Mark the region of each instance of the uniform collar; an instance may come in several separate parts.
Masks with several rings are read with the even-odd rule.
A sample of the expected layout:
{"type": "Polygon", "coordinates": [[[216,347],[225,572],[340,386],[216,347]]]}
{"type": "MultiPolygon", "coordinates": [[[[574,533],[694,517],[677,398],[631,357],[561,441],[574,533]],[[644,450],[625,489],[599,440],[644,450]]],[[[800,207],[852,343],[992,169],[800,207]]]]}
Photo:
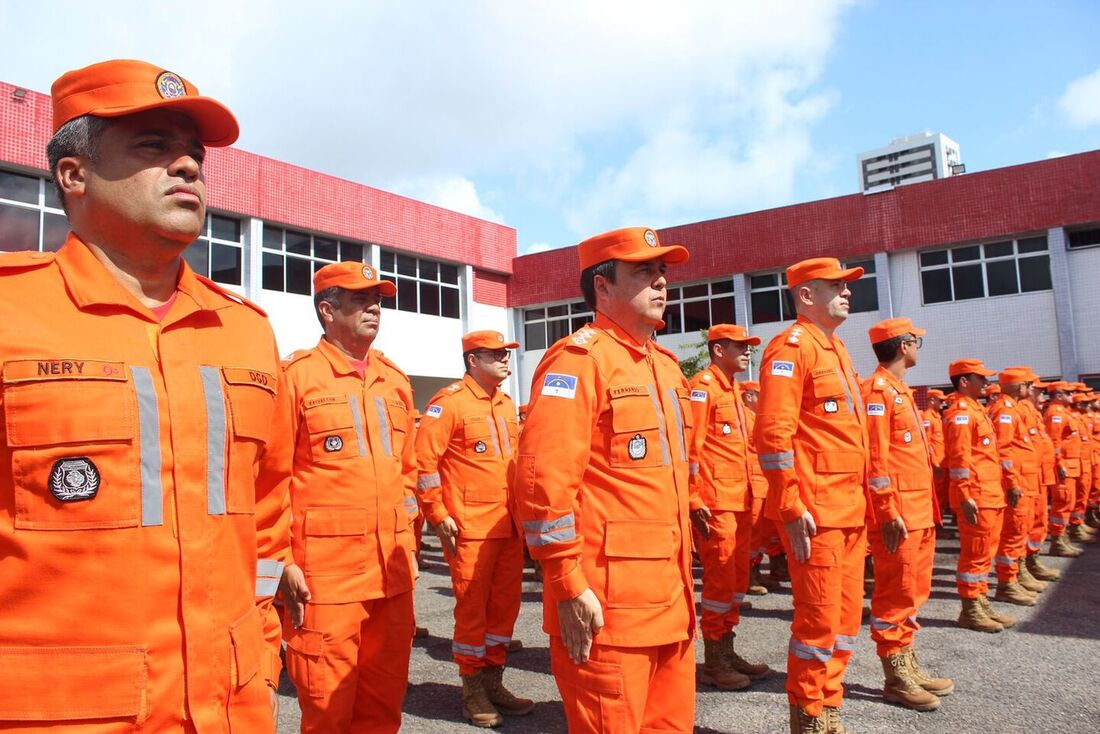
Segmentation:
{"type": "Polygon", "coordinates": [[[715,365],[711,364],[708,369],[712,374],[714,379],[723,390],[728,391],[733,390],[734,386],[731,380],[727,379],[723,371],[715,365]]]}
{"type": "MultiPolygon", "coordinates": [[[[334,372],[339,375],[360,377],[358,372],[346,354],[335,345],[322,336],[318,342],[317,349],[330,364],[334,372]]],[[[383,379],[383,375],[378,369],[378,351],[369,348],[367,356],[367,363],[363,378],[368,384],[376,379],[383,379]]]]}
{"type": "Polygon", "coordinates": [[[907,384],[898,378],[892,373],[880,364],[876,368],[872,375],[872,378],[882,378],[891,386],[895,388],[900,393],[909,394],[910,390],[907,384]]]}
{"type": "Polygon", "coordinates": [[[595,316],[594,325],[607,333],[626,348],[642,356],[646,355],[649,351],[649,346],[650,338],[643,343],[638,343],[634,337],[616,322],[606,315],[597,311],[595,316]]]}
{"type": "Polygon", "coordinates": [[[499,388],[494,391],[493,395],[489,395],[481,385],[468,373],[463,375],[462,381],[467,389],[478,399],[488,400],[494,404],[500,402],[501,398],[501,391],[499,388]]]}
{"type": "Polygon", "coordinates": [[[835,351],[835,342],[839,338],[834,335],[831,339],[825,335],[821,328],[801,314],[796,317],[796,326],[801,327],[804,332],[809,334],[822,347],[835,351]]]}

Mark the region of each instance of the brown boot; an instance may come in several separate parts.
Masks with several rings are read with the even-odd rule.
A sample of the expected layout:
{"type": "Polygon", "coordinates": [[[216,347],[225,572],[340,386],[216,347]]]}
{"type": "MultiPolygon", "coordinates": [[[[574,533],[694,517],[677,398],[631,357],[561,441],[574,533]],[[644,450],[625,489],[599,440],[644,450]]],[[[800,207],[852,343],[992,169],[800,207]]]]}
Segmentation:
{"type": "Polygon", "coordinates": [[[767,676],[772,672],[769,666],[763,663],[753,664],[741,657],[734,649],[735,632],[728,632],[720,640],[723,646],[723,651],[731,669],[745,675],[751,680],[758,680],[767,676]]]}
{"type": "Polygon", "coordinates": [[[704,639],[704,664],[702,674],[700,678],[703,683],[713,686],[721,690],[741,690],[747,688],[751,682],[750,678],[746,675],[733,669],[730,665],[729,661],[724,652],[723,639],[713,640],[704,639]]]}
{"type": "Polygon", "coordinates": [[[511,639],[507,646],[507,651],[510,653],[520,652],[524,650],[524,647],[522,641],[518,639],[511,639]]]}
{"type": "Polygon", "coordinates": [[[774,556],[769,556],[769,573],[775,582],[790,582],[790,577],[787,557],[785,553],[781,553],[774,556]]]}
{"type": "Polygon", "coordinates": [[[1037,602],[1037,598],[1035,594],[1025,589],[1016,581],[1010,582],[999,582],[994,597],[997,601],[1008,603],[1020,606],[1034,606],[1037,602]]]}
{"type": "Polygon", "coordinates": [[[414,638],[419,639],[426,638],[430,636],[430,632],[426,627],[416,626],[414,630],[414,638]]]}
{"type": "Polygon", "coordinates": [[[950,678],[935,678],[921,668],[914,646],[910,646],[902,651],[909,656],[909,666],[913,677],[917,684],[933,695],[941,697],[949,695],[955,690],[955,684],[950,678]]]}
{"type": "Polygon", "coordinates": [[[909,657],[903,651],[880,658],[882,664],[885,680],[883,688],[883,696],[885,700],[917,711],[933,711],[940,706],[940,699],[920,686],[912,675],[909,665],[909,657]]]}
{"type": "Polygon", "coordinates": [[[875,582],[874,573],[874,564],[872,555],[866,555],[864,562],[864,587],[866,591],[870,591],[874,589],[875,582]]]}
{"type": "Polygon", "coordinates": [[[823,712],[826,718],[827,725],[826,734],[856,734],[845,728],[841,722],[840,717],[840,712],[838,707],[824,707],[823,712]]]}
{"type": "Polygon", "coordinates": [[[751,565],[749,571],[749,578],[747,592],[749,595],[760,596],[768,594],[769,588],[765,585],[761,576],[759,565],[751,565]]]}
{"type": "Polygon", "coordinates": [[[1068,535],[1071,542],[1079,544],[1095,544],[1097,541],[1092,530],[1083,524],[1071,526],[1068,535]]]}
{"type": "Polygon", "coordinates": [[[1059,557],[1076,558],[1082,554],[1082,550],[1070,544],[1068,538],[1064,534],[1051,538],[1048,554],[1054,557],[1059,557]]]}
{"type": "Polygon", "coordinates": [[[483,685],[489,701],[501,714],[518,716],[528,714],[533,710],[534,704],[532,700],[515,696],[504,686],[502,681],[504,668],[500,666],[486,667],[483,672],[483,685]]]}
{"type": "Polygon", "coordinates": [[[503,722],[503,718],[490,701],[484,685],[484,669],[474,674],[461,676],[463,684],[463,716],[475,726],[483,728],[489,728],[498,726],[503,722]]]}
{"type": "Polygon", "coordinates": [[[999,613],[993,606],[987,596],[983,595],[979,598],[979,603],[988,617],[1002,625],[1006,629],[1014,627],[1017,622],[1016,618],[1005,614],[999,613]]]}
{"type": "Polygon", "coordinates": [[[1004,627],[987,615],[979,599],[967,599],[962,600],[962,610],[957,622],[960,627],[977,631],[991,633],[997,633],[1003,631],[1004,627]]]}
{"type": "Polygon", "coordinates": [[[822,714],[815,717],[808,714],[797,705],[791,704],[789,708],[790,712],[790,734],[829,734],[836,730],[830,729],[827,718],[827,711],[823,710],[822,714]]]}
{"type": "Polygon", "coordinates": [[[1041,594],[1047,587],[1047,583],[1036,578],[1028,568],[1028,564],[1021,559],[1018,566],[1018,582],[1020,586],[1029,591],[1036,594],[1041,594]]]}
{"type": "Polygon", "coordinates": [[[1061,579],[1061,571],[1048,567],[1043,564],[1038,553],[1027,556],[1025,564],[1030,573],[1037,579],[1046,582],[1055,582],[1061,579]]]}
{"type": "Polygon", "coordinates": [[[1086,513],[1085,523],[1090,527],[1094,529],[1100,529],[1100,508],[1093,507],[1088,509],[1086,513]]]}

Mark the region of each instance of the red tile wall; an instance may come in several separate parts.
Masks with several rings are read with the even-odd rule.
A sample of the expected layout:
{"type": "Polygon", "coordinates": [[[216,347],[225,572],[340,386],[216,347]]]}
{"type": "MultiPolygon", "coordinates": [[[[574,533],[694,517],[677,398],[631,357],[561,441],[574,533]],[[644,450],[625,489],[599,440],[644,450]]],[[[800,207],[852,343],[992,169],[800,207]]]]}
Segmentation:
{"type": "Polygon", "coordinates": [[[509,285],[511,278],[505,275],[474,269],[473,296],[475,301],[482,304],[506,308],[509,304],[509,285]]]}

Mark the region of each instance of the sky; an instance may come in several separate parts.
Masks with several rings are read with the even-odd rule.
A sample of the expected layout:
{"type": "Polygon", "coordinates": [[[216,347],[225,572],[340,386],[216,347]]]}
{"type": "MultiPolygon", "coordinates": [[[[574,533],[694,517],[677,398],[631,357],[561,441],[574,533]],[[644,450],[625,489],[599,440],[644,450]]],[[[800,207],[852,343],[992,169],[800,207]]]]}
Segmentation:
{"type": "Polygon", "coordinates": [[[181,74],[232,109],[241,123],[240,148],[515,227],[520,254],[571,245],[598,232],[629,225],[663,227],[857,192],[857,155],[914,132],[942,132],[957,141],[969,173],[1100,148],[1100,4],[1092,0],[1019,1],[805,0],[664,2],[603,0],[425,2],[237,0],[194,0],[186,4],[104,0],[100,2],[0,0],[0,79],[44,93],[62,72],[109,58],[140,58],[181,74]]]}

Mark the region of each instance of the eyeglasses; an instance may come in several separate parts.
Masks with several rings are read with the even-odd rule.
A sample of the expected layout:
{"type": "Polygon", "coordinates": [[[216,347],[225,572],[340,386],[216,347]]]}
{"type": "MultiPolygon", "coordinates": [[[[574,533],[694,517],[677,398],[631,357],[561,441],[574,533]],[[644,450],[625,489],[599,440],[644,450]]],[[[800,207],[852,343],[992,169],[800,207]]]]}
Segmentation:
{"type": "Polygon", "coordinates": [[[491,361],[498,361],[502,362],[508,360],[510,356],[510,352],[505,349],[501,349],[497,350],[479,350],[475,353],[484,358],[487,358],[491,361]]]}
{"type": "Polygon", "coordinates": [[[915,343],[918,350],[923,346],[923,337],[913,337],[906,339],[902,340],[901,344],[915,343]]]}

